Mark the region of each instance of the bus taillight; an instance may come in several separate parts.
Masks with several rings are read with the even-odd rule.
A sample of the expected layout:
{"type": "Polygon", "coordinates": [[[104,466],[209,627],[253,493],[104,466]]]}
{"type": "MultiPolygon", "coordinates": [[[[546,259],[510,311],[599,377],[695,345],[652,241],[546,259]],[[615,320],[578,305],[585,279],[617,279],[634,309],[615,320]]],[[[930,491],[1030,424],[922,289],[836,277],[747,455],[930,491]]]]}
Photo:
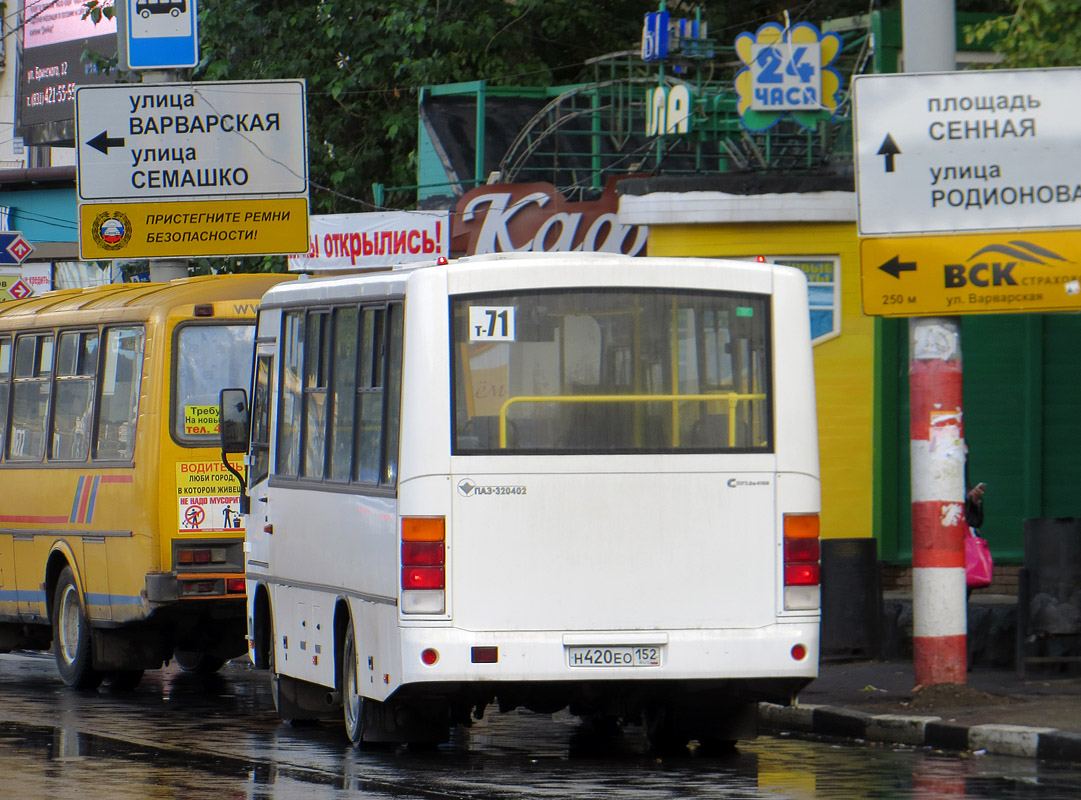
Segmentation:
{"type": "Polygon", "coordinates": [[[184,566],[214,564],[224,564],[228,562],[228,550],[223,547],[176,547],[176,564],[184,566]]]}
{"type": "Polygon", "coordinates": [[[401,523],[401,609],[404,614],[442,614],[445,608],[445,519],[441,517],[403,517],[401,523]]]}
{"type": "Polygon", "coordinates": [[[784,609],[789,610],[806,610],[820,608],[820,565],[819,514],[785,514],[783,519],[784,531],[784,609]]]}

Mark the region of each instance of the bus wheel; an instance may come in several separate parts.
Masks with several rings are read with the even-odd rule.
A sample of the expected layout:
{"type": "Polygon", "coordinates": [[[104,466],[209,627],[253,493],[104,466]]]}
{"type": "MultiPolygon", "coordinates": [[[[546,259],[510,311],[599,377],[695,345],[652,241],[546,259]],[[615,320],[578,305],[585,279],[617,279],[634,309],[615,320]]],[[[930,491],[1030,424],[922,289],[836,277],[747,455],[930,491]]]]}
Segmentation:
{"type": "Polygon", "coordinates": [[[68,565],[60,574],[54,597],[53,610],[53,631],[54,653],[58,670],[65,684],[76,689],[94,689],[101,683],[103,676],[92,667],[92,635],[72,569],[68,565]]]}
{"type": "Polygon", "coordinates": [[[185,671],[203,675],[215,674],[225,663],[225,659],[202,651],[184,650],[179,649],[174,650],[173,656],[179,666],[185,671]]]}
{"type": "Polygon", "coordinates": [[[353,746],[360,746],[363,740],[366,699],[359,693],[359,683],[357,665],[355,638],[352,622],[350,622],[343,646],[341,678],[341,691],[343,706],[343,716],[347,735],[353,746]]]}

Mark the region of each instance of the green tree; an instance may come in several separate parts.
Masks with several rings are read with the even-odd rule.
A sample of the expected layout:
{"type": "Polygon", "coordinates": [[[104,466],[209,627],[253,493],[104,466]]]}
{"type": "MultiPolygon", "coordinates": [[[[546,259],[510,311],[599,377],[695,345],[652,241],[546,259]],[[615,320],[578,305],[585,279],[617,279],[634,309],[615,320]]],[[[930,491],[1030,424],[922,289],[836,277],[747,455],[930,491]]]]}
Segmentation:
{"type": "Polygon", "coordinates": [[[1012,11],[996,19],[965,29],[966,40],[972,43],[984,43],[991,49],[1002,54],[1004,59],[1000,66],[1013,68],[1036,67],[1076,66],[1081,58],[1081,0],[1011,0],[1012,11]]]}
{"type": "MultiPolygon", "coordinates": [[[[659,8],[654,0],[321,0],[203,0],[199,21],[202,61],[194,77],[209,80],[242,80],[304,77],[307,85],[312,213],[339,213],[372,210],[372,183],[406,187],[416,183],[417,97],[420,87],[484,79],[491,85],[543,86],[587,81],[593,77],[586,60],[605,54],[639,47],[644,13],[659,8]]],[[[702,16],[719,45],[731,44],[738,32],[771,21],[784,21],[785,3],[756,0],[702,3],[702,16]]],[[[790,22],[866,12],[866,0],[828,0],[789,11],[790,22]]],[[[411,207],[414,193],[403,191],[385,198],[390,207],[411,207]]],[[[695,5],[668,2],[672,16],[694,16],[695,5]]]]}
{"type": "MultiPolygon", "coordinates": [[[[392,2],[369,0],[324,0],[314,3],[291,0],[205,0],[200,16],[201,62],[195,78],[214,80],[305,77],[307,85],[312,213],[356,212],[370,209],[372,182],[402,187],[416,182],[417,90],[423,86],[485,78],[495,84],[546,85],[576,79],[586,59],[603,51],[592,32],[603,31],[608,42],[633,43],[641,25],[640,2],[583,3],[566,0],[408,0],[392,2]]],[[[412,201],[409,192],[386,200],[393,207],[407,207],[412,201]]]]}

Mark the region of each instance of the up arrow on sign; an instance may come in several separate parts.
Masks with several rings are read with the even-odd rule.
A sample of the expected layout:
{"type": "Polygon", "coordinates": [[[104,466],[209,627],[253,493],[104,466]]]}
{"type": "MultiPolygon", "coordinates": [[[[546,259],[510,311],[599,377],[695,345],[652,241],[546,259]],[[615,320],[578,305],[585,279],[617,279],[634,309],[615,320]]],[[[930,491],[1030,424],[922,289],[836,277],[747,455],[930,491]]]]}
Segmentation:
{"type": "Polygon", "coordinates": [[[22,235],[20,231],[0,231],[0,265],[19,265],[33,252],[34,248],[22,235]]]}

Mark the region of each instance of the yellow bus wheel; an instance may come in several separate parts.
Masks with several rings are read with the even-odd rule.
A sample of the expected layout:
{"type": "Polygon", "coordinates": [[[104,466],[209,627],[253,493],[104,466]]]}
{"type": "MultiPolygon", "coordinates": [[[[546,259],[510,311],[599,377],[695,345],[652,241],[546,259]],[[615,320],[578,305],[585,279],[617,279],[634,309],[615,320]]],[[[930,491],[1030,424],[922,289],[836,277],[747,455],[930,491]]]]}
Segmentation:
{"type": "Polygon", "coordinates": [[[94,689],[101,683],[103,676],[92,667],[92,632],[84,610],[81,596],[70,566],[64,568],[59,577],[54,596],[53,613],[53,634],[54,654],[58,670],[65,684],[76,689],[94,689]]]}

